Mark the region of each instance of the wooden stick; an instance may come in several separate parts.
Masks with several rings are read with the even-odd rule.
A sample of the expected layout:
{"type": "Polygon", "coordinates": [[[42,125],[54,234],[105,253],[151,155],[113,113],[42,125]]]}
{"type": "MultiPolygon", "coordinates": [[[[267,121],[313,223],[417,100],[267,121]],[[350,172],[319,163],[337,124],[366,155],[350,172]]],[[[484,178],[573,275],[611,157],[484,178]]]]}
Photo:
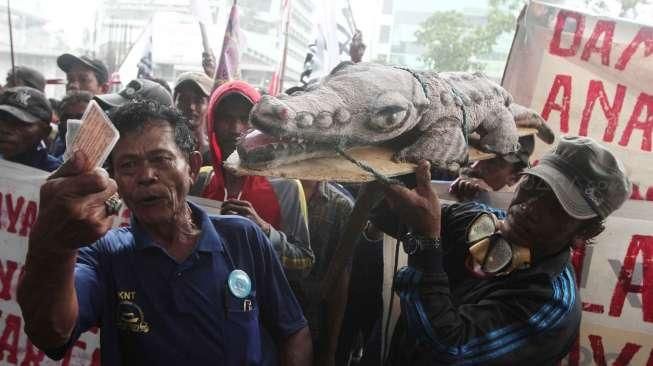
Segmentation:
{"type": "Polygon", "coordinates": [[[370,183],[362,186],[346,227],[340,239],[321,285],[321,290],[322,298],[325,298],[331,291],[338,275],[344,270],[346,263],[350,262],[353,256],[360,237],[360,234],[364,228],[371,210],[383,197],[383,186],[377,183],[370,183]]]}
{"type": "Polygon", "coordinates": [[[212,54],[212,52],[209,41],[207,33],[206,27],[200,20],[199,24],[201,33],[202,41],[203,48],[205,53],[212,54]]]}

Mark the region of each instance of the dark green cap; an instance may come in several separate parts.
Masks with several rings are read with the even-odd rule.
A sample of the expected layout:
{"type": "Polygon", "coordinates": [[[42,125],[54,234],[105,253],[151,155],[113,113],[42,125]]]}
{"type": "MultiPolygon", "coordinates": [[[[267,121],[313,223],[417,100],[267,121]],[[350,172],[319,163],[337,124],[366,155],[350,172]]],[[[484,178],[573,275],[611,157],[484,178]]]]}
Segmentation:
{"type": "Polygon", "coordinates": [[[546,182],[552,189],[562,206],[569,215],[578,219],[588,219],[598,216],[605,218],[620,207],[630,196],[632,187],[622,163],[616,158],[612,152],[589,137],[563,137],[556,148],[542,157],[537,166],[526,170],[525,174],[537,176],[546,182]]]}

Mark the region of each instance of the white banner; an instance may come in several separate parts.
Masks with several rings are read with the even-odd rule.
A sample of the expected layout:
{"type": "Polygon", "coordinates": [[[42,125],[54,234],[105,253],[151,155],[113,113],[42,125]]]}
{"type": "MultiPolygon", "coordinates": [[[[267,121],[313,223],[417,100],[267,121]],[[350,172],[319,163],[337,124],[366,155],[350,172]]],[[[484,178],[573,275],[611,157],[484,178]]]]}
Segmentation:
{"type": "Polygon", "coordinates": [[[503,86],[511,92],[517,102],[540,113],[553,129],[560,134],[590,136],[603,144],[623,160],[630,171],[635,188],[633,198],[653,200],[653,27],[613,18],[595,16],[554,6],[532,0],[520,18],[517,31],[503,80],[503,86]]]}

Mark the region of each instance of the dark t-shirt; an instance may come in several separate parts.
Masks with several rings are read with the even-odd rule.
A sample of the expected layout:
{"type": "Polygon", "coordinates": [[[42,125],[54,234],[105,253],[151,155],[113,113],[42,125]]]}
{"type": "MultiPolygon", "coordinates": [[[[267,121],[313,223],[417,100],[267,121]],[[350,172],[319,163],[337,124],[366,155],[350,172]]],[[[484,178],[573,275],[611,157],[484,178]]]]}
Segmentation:
{"type": "MultiPolygon", "coordinates": [[[[247,219],[237,216],[210,217],[196,206],[189,203],[195,216],[201,219],[201,236],[193,253],[183,263],[178,263],[152,241],[134,219],[130,228],[113,229],[93,245],[80,250],[75,271],[75,283],[79,305],[79,314],[76,329],[68,344],[72,345],[81,333],[95,326],[101,326],[101,352],[103,365],[131,364],[136,365],[191,365],[210,364],[233,365],[278,365],[277,343],[306,326],[306,321],[298,304],[289,287],[278,259],[267,238],[256,225],[247,219]],[[245,298],[236,297],[227,284],[228,274],[237,269],[246,272],[251,280],[251,293],[245,298]]],[[[52,358],[62,358],[67,346],[47,353],[52,358]]]]}
{"type": "Polygon", "coordinates": [[[56,170],[62,163],[62,159],[48,154],[47,146],[41,141],[31,149],[17,156],[15,156],[8,160],[21,164],[49,172],[56,170]]]}

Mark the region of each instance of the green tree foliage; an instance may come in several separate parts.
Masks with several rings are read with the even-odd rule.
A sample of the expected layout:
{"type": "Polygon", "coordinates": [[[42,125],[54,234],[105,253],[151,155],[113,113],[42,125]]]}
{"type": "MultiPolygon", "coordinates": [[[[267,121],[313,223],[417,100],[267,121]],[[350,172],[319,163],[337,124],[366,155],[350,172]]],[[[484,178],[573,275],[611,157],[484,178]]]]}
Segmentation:
{"type": "Polygon", "coordinates": [[[499,36],[506,32],[512,32],[515,27],[516,18],[524,0],[490,0],[486,21],[483,25],[473,25],[461,12],[453,11],[435,12],[424,22],[416,33],[417,42],[425,48],[422,58],[430,69],[456,71],[483,70],[483,65],[475,60],[491,52],[499,36]]]}
{"type": "MultiPolygon", "coordinates": [[[[482,70],[484,65],[476,61],[491,52],[498,38],[505,33],[514,31],[518,14],[526,0],[489,0],[489,9],[486,15],[486,21],[481,25],[474,25],[470,18],[457,11],[451,11],[435,12],[421,24],[420,29],[415,33],[418,44],[424,47],[422,58],[429,68],[436,70],[459,71],[482,70]]],[[[636,18],[638,5],[650,4],[653,0],[619,0],[619,15],[632,18],[636,18]]],[[[584,0],[585,7],[601,14],[609,13],[608,5],[605,0],[584,0]]]]}
{"type": "MultiPolygon", "coordinates": [[[[618,15],[625,18],[636,19],[638,16],[638,5],[650,5],[652,0],[619,0],[615,5],[619,6],[619,11],[618,15]]],[[[584,0],[584,5],[589,9],[594,12],[598,14],[612,15],[613,16],[617,14],[611,14],[610,7],[605,0],[584,0]]]]}
{"type": "Polygon", "coordinates": [[[619,16],[627,18],[637,18],[638,14],[637,10],[637,6],[641,4],[646,5],[652,4],[650,0],[621,0],[620,2],[621,8],[619,16]]]}
{"type": "Polygon", "coordinates": [[[416,32],[417,42],[426,48],[421,57],[431,69],[438,70],[460,70],[479,69],[479,65],[475,63],[471,60],[472,55],[479,51],[479,46],[482,46],[474,30],[470,28],[465,19],[464,15],[456,11],[447,11],[445,12],[436,12],[432,15],[422,24],[420,29],[416,32]]]}

